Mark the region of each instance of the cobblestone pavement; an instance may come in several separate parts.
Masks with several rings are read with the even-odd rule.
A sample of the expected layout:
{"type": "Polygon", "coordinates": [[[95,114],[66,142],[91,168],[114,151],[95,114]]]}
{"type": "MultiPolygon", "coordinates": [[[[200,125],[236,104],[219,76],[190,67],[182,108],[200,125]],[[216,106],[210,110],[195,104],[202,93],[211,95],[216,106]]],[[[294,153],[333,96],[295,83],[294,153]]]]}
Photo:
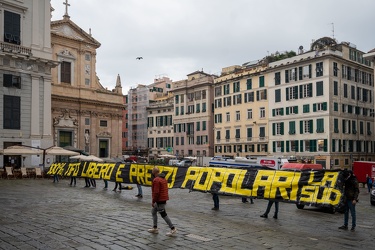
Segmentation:
{"type": "Polygon", "coordinates": [[[78,179],[76,187],[69,187],[69,179],[63,179],[57,184],[52,183],[52,179],[0,179],[0,202],[1,206],[0,223],[0,249],[148,249],[299,249],[363,249],[374,246],[375,232],[374,228],[375,216],[375,206],[371,206],[366,189],[361,188],[360,201],[357,206],[357,230],[354,232],[337,230],[343,223],[343,213],[332,214],[313,208],[298,210],[294,204],[280,203],[279,219],[265,219],[258,217],[265,211],[267,200],[254,200],[255,204],[242,203],[240,197],[220,196],[220,211],[211,210],[213,203],[211,194],[196,192],[190,192],[185,189],[170,189],[170,200],[167,205],[167,213],[178,230],[175,236],[169,237],[164,234],[169,231],[166,223],[159,217],[159,234],[151,234],[146,231],[152,226],[150,187],[143,187],[143,199],[136,198],[137,191],[136,187],[132,190],[124,190],[120,193],[111,191],[115,183],[109,183],[109,190],[103,190],[104,185],[103,181],[97,181],[97,188],[84,188],[84,179],[78,179]]]}

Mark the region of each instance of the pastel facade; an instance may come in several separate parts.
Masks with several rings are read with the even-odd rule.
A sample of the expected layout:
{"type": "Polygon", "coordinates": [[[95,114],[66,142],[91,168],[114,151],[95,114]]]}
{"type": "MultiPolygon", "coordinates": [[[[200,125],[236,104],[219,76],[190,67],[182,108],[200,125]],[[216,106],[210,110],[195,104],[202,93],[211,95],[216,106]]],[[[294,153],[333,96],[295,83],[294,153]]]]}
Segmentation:
{"type": "Polygon", "coordinates": [[[100,83],[96,73],[96,49],[100,48],[100,43],[74,23],[66,13],[63,19],[51,22],[51,40],[53,52],[53,59],[59,62],[59,66],[52,70],[52,131],[54,144],[60,146],[72,146],[78,148],[102,158],[117,157],[122,155],[122,120],[124,105],[120,78],[118,75],[115,89],[111,90],[105,89],[100,83]]]}

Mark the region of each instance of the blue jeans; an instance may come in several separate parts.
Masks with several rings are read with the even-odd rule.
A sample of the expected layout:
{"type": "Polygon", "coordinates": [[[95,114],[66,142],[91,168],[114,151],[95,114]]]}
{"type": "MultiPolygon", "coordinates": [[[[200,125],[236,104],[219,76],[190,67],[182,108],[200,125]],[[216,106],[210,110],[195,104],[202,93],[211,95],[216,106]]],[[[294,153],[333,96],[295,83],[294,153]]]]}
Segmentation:
{"type": "Polygon", "coordinates": [[[104,188],[108,188],[108,181],[106,180],[104,180],[104,186],[105,184],[104,188]]]}
{"type": "Polygon", "coordinates": [[[53,181],[54,183],[59,181],[58,174],[54,174],[53,179],[53,181]]]}
{"type": "Polygon", "coordinates": [[[352,227],[355,228],[356,226],[356,215],[355,206],[352,202],[352,200],[347,200],[345,204],[344,222],[344,225],[347,226],[348,226],[349,215],[349,211],[350,209],[352,220],[352,227]]]}
{"type": "Polygon", "coordinates": [[[214,206],[215,208],[219,208],[219,198],[218,194],[214,193],[212,193],[212,197],[214,202],[214,206]]]}
{"type": "Polygon", "coordinates": [[[143,195],[142,186],[139,184],[137,184],[138,191],[138,195],[143,195]]]}

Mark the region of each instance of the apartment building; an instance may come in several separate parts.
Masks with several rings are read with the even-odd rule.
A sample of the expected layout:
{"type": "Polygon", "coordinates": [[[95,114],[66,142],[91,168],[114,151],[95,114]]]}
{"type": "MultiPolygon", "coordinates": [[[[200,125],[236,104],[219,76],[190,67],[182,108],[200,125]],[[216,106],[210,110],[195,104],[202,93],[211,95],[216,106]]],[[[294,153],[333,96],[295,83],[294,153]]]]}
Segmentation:
{"type": "Polygon", "coordinates": [[[213,156],[214,150],[213,127],[214,127],[213,116],[213,89],[215,76],[201,71],[197,71],[187,75],[188,78],[184,80],[173,82],[174,106],[173,124],[175,140],[174,143],[174,154],[180,157],[187,156],[213,156]]]}
{"type": "Polygon", "coordinates": [[[163,94],[159,94],[154,100],[150,100],[149,106],[146,108],[148,114],[147,121],[148,133],[148,137],[149,159],[156,159],[160,155],[170,155],[174,153],[174,137],[173,124],[172,119],[174,110],[173,105],[173,101],[174,101],[172,93],[165,93],[163,94]]]}
{"type": "MultiPolygon", "coordinates": [[[[1,105],[0,128],[0,149],[15,145],[23,145],[43,148],[47,148],[53,145],[51,126],[51,68],[56,67],[57,63],[52,58],[50,21],[51,9],[50,0],[30,1],[3,1],[0,5],[0,48],[0,101],[1,105]]],[[[0,155],[0,166],[9,165],[18,168],[22,166],[38,166],[43,163],[41,156],[6,156],[0,155]]]]}
{"type": "Polygon", "coordinates": [[[364,53],[357,49],[353,44],[345,42],[339,43],[328,37],[324,37],[315,41],[307,52],[303,52],[301,47],[298,55],[285,59],[270,63],[266,73],[266,80],[269,88],[269,103],[270,111],[268,115],[269,125],[269,154],[279,157],[295,157],[301,161],[320,163],[326,168],[344,168],[351,167],[352,162],[356,160],[375,160],[374,147],[374,74],[369,61],[363,58],[364,53]]]}
{"type": "Polygon", "coordinates": [[[149,105],[151,100],[164,96],[171,90],[172,86],[172,80],[165,76],[154,79],[154,83],[148,85],[144,85],[140,84],[135,88],[131,88],[128,93],[129,102],[128,105],[128,129],[129,137],[128,136],[129,153],[137,155],[148,156],[149,152],[148,140],[148,134],[147,121],[148,113],[147,108],[149,105]]]}
{"type": "Polygon", "coordinates": [[[268,116],[269,112],[268,103],[268,89],[265,72],[267,66],[267,62],[263,60],[258,60],[243,64],[242,66],[234,66],[223,68],[221,76],[214,80],[214,117],[215,155],[220,155],[232,157],[241,156],[239,157],[264,156],[268,155],[268,139],[269,135],[268,128],[268,116]]]}

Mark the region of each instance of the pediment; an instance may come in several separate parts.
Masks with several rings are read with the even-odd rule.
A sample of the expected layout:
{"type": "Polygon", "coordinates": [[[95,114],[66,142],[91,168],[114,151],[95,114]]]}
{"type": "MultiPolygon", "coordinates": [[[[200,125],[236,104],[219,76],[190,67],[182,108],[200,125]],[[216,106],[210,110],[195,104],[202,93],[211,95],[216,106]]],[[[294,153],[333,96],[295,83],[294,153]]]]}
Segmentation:
{"type": "Polygon", "coordinates": [[[63,19],[65,20],[53,21],[51,23],[51,33],[55,35],[63,37],[82,42],[90,44],[95,46],[96,48],[100,47],[101,44],[90,35],[69,19],[63,19]]]}

